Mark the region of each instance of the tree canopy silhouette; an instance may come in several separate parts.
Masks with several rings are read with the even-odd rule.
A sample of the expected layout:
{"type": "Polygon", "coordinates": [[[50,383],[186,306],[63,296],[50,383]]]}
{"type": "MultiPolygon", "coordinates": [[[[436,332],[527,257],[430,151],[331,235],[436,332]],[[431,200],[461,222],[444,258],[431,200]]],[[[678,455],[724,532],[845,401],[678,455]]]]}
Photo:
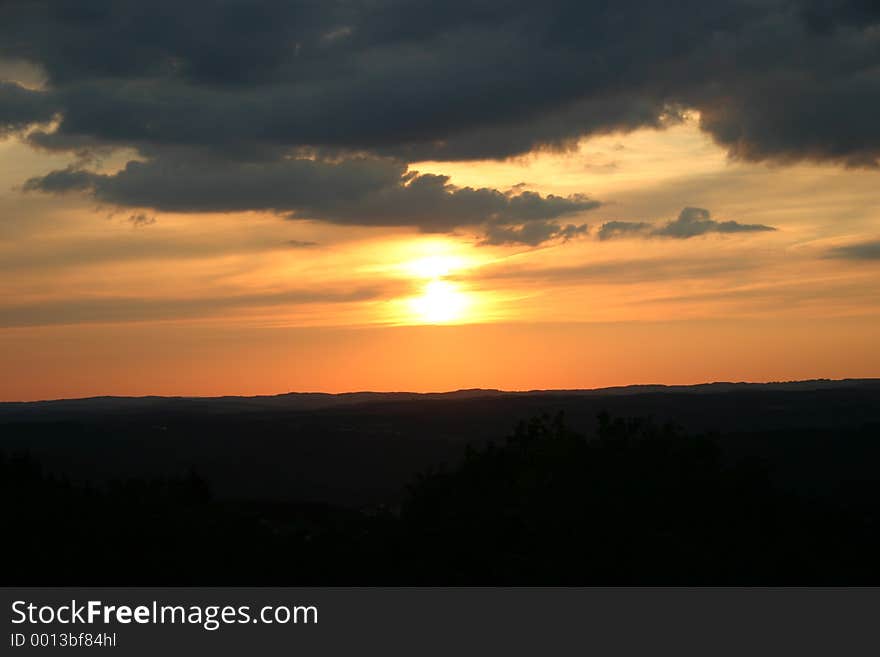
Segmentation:
{"type": "Polygon", "coordinates": [[[399,506],[352,509],[325,504],[219,499],[195,472],[161,479],[131,479],[99,484],[74,483],[45,473],[34,459],[22,454],[0,456],[0,509],[7,527],[5,547],[16,567],[4,583],[173,584],[838,584],[880,582],[876,557],[880,544],[877,490],[843,489],[809,497],[780,486],[767,466],[755,460],[729,458],[711,435],[691,435],[672,425],[600,414],[595,432],[585,436],[567,427],[562,414],[540,416],[519,424],[506,440],[469,447],[457,464],[427,470],[413,480],[399,506]]]}

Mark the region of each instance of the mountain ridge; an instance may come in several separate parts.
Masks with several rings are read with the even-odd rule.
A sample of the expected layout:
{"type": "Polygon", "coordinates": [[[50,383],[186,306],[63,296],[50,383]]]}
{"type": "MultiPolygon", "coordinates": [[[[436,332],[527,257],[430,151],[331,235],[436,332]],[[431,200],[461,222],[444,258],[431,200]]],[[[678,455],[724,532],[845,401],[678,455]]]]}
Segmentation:
{"type": "Polygon", "coordinates": [[[374,401],[415,399],[422,400],[435,398],[444,399],[497,396],[548,395],[619,395],[654,393],[682,393],[723,392],[729,390],[761,389],[768,390],[810,390],[867,385],[880,385],[880,377],[831,379],[827,378],[761,382],[739,381],[718,381],[690,384],[633,384],[592,388],[543,388],[516,390],[489,388],[467,388],[444,391],[417,392],[404,390],[394,391],[380,391],[366,390],[335,393],[315,391],[291,391],[282,393],[262,395],[227,395],[209,396],[187,395],[101,395],[82,397],[30,400],[0,401],[0,409],[15,407],[33,407],[51,405],[94,404],[120,402],[200,402],[204,403],[237,401],[248,402],[292,400],[336,400],[343,403],[356,403],[374,401]]]}

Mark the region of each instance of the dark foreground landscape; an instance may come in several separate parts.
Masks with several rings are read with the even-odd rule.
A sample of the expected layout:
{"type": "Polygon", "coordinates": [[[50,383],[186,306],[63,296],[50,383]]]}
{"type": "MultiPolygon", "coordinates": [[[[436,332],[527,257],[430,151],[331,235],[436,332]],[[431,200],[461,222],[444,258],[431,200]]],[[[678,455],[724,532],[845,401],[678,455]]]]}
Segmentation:
{"type": "Polygon", "coordinates": [[[755,385],[743,384],[515,393],[476,390],[434,395],[363,393],[347,395],[296,394],[254,398],[109,398],[0,405],[0,488],[6,558],[2,584],[852,584],[880,584],[880,379],[755,385]]]}

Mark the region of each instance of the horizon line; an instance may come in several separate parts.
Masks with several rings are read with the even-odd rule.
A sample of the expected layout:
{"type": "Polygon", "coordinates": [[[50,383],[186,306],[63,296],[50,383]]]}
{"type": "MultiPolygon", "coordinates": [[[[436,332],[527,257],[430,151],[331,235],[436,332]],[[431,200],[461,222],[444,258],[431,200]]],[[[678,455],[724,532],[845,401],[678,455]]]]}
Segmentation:
{"type": "Polygon", "coordinates": [[[34,404],[68,402],[82,402],[98,400],[201,400],[205,401],[227,399],[271,399],[288,396],[300,395],[338,397],[361,395],[390,395],[437,396],[451,395],[463,393],[484,393],[504,395],[518,395],[548,393],[593,393],[607,391],[641,389],[647,388],[666,389],[698,388],[712,386],[757,386],[827,384],[834,385],[850,383],[863,383],[880,382],[880,376],[874,377],[815,378],[803,379],[756,381],[727,381],[721,380],[679,384],[653,383],[638,383],[588,388],[553,388],[507,389],[474,387],[435,391],[385,390],[357,390],[337,392],[317,391],[290,391],[275,393],[248,395],[225,394],[215,395],[170,395],[154,394],[132,395],[117,395],[109,394],[80,397],[68,397],[22,400],[0,400],[0,405],[13,404],[34,404]]]}

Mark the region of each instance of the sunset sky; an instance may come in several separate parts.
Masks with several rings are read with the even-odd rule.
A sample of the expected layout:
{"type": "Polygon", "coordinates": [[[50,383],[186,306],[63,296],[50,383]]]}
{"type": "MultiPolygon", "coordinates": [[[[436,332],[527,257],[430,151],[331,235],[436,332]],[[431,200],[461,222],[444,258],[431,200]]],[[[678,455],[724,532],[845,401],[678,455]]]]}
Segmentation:
{"type": "Polygon", "coordinates": [[[583,388],[626,384],[880,376],[880,8],[865,0],[732,0],[665,4],[640,2],[361,2],[14,0],[0,7],[0,400],[23,400],[101,395],[244,395],[303,391],[583,388]]]}

